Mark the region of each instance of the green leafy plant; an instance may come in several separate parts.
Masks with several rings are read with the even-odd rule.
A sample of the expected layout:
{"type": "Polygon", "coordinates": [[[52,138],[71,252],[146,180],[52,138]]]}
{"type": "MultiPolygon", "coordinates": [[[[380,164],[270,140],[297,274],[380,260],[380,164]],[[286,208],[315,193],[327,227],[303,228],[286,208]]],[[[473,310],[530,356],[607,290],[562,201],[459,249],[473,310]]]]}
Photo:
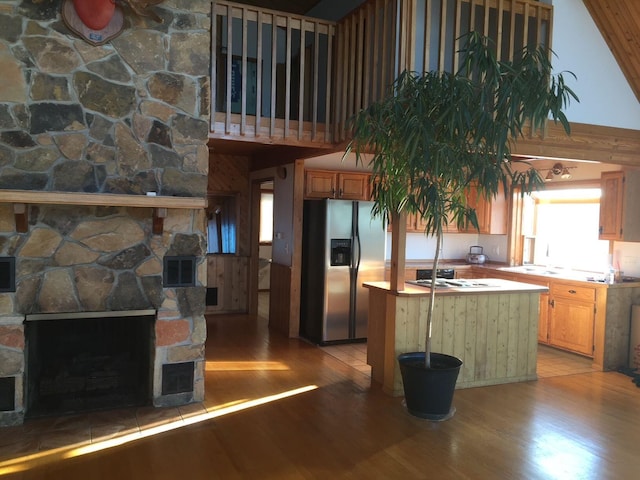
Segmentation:
{"type": "MultiPolygon", "coordinates": [[[[576,95],[566,84],[562,73],[554,76],[548,50],[541,46],[527,47],[512,61],[497,61],[491,39],[472,31],[466,38],[461,53],[463,60],[458,72],[435,71],[422,74],[405,71],[396,79],[388,96],[356,114],[352,120],[353,136],[344,154],[355,153],[357,162],[366,162],[372,171],[372,199],[374,203],[372,214],[392,223],[403,221],[403,214],[416,213],[424,220],[426,236],[436,236],[432,282],[434,286],[445,227],[452,221],[459,226],[470,224],[478,228],[476,213],[467,203],[467,192],[471,184],[477,185],[478,194],[488,199],[495,197],[501,185],[507,193],[512,184],[521,185],[523,194],[537,188],[544,183],[538,172],[529,164],[515,170],[511,152],[511,145],[526,133],[535,134],[543,130],[548,119],[561,123],[568,135],[570,127],[563,110],[576,95]]],[[[430,334],[436,288],[432,288],[427,318],[426,367],[430,368],[430,334]]]]}

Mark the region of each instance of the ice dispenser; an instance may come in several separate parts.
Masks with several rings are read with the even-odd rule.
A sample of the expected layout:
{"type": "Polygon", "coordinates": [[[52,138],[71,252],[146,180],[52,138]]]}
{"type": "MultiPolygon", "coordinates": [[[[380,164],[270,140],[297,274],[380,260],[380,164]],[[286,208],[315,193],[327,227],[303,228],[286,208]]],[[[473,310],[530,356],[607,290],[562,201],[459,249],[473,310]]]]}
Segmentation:
{"type": "Polygon", "coordinates": [[[331,239],[330,254],[330,261],[331,266],[351,266],[351,239],[331,239]]]}

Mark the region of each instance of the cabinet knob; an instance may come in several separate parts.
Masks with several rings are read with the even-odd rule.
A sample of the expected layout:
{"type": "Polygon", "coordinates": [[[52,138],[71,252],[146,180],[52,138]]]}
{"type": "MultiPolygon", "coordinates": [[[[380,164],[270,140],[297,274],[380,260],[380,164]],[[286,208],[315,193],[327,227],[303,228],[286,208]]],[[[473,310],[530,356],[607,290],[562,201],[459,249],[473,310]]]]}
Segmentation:
{"type": "Polygon", "coordinates": [[[574,290],[572,289],[567,292],[571,294],[575,294],[578,293],[574,290]]]}

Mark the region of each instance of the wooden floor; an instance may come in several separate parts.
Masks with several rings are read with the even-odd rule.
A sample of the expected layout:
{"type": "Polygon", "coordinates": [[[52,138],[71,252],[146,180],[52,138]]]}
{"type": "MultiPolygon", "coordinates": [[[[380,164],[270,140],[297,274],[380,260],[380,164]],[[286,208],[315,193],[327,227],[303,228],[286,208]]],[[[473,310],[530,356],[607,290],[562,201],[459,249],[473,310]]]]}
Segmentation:
{"type": "MultiPolygon", "coordinates": [[[[618,373],[592,372],[546,378],[533,382],[458,390],[453,401],[458,411],[453,418],[441,424],[418,419],[406,414],[400,398],[389,397],[362,372],[309,343],[268,332],[265,320],[240,315],[208,317],[206,400],[203,406],[185,409],[180,421],[159,420],[157,429],[150,428],[130,438],[118,437],[113,445],[107,441],[78,446],[67,445],[30,456],[0,457],[0,478],[85,480],[112,479],[427,479],[636,479],[640,470],[640,390],[628,377],[618,373]]],[[[14,430],[0,430],[0,438],[7,443],[6,435],[14,430]]]]}

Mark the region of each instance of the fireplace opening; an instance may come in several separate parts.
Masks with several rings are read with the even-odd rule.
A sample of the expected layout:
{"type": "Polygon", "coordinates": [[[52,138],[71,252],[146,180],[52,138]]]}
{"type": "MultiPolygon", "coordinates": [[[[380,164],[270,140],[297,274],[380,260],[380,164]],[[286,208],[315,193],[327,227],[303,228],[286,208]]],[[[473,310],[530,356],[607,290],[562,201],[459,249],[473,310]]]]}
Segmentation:
{"type": "Polygon", "coordinates": [[[153,326],[156,313],[137,314],[130,312],[103,312],[99,314],[73,314],[81,318],[69,318],[63,314],[41,315],[29,315],[25,324],[27,367],[26,377],[25,418],[53,415],[59,415],[98,410],[146,405],[150,404],[153,326]]]}

